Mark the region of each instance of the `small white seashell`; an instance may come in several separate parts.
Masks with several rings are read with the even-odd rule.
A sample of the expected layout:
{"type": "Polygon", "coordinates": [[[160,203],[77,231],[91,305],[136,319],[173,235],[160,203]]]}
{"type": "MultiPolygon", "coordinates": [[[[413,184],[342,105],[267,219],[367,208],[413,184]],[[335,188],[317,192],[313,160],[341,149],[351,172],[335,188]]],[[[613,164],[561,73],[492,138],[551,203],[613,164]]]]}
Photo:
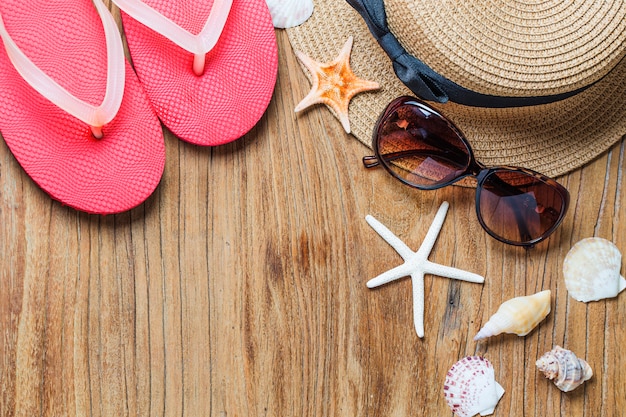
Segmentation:
{"type": "Polygon", "coordinates": [[[495,381],[495,375],[493,367],[487,359],[477,356],[467,356],[454,364],[447,373],[444,388],[444,394],[446,402],[453,412],[459,417],[471,417],[479,413],[484,416],[492,414],[497,404],[504,393],[503,387],[495,381]]]}
{"type": "Polygon", "coordinates": [[[572,351],[556,346],[554,349],[546,353],[536,361],[536,367],[562,391],[568,392],[576,388],[592,377],[593,373],[592,369],[586,361],[577,357],[572,351]]]}
{"type": "Polygon", "coordinates": [[[551,311],[551,293],[549,289],[529,296],[516,297],[502,303],[496,313],[491,316],[474,338],[475,341],[503,333],[513,333],[523,337],[536,327],[551,311]]]}
{"type": "Polygon", "coordinates": [[[579,301],[588,302],[617,296],[626,286],[626,279],[620,275],[621,263],[621,253],[614,243],[602,238],[592,237],[577,242],[570,250],[566,256],[563,265],[563,273],[566,287],[570,296],[579,301]]]}
{"type": "Polygon", "coordinates": [[[306,21],[312,14],[314,6],[312,0],[266,0],[272,18],[273,24],[275,28],[288,28],[300,25],[306,21]]]}

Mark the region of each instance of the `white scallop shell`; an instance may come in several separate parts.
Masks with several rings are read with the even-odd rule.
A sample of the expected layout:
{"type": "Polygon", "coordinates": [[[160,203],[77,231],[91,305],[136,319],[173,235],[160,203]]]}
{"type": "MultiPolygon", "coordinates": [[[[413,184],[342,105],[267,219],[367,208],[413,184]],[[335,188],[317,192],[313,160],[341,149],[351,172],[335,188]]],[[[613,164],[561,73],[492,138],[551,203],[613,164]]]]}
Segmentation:
{"type": "Polygon", "coordinates": [[[512,333],[521,336],[525,336],[537,326],[551,312],[551,290],[545,290],[532,295],[513,298],[502,303],[496,313],[491,316],[474,338],[475,341],[503,333],[512,333]]]}
{"type": "Polygon", "coordinates": [[[300,25],[306,21],[312,14],[314,6],[312,0],[266,0],[272,18],[273,24],[275,28],[288,28],[300,25]]]}
{"type": "Polygon", "coordinates": [[[593,373],[592,369],[586,361],[576,356],[572,351],[557,346],[552,350],[547,352],[540,358],[536,362],[536,367],[562,391],[568,392],[576,388],[592,377],[593,373]]]}
{"type": "Polygon", "coordinates": [[[459,417],[471,417],[479,413],[484,416],[492,414],[497,404],[504,393],[502,386],[495,381],[495,375],[493,367],[487,359],[477,356],[467,356],[454,364],[447,373],[444,388],[444,394],[446,402],[453,412],[459,417]]]}
{"type": "Polygon", "coordinates": [[[605,239],[597,237],[583,239],[576,243],[567,254],[563,264],[563,273],[566,287],[570,296],[579,301],[588,302],[617,296],[626,286],[626,279],[620,275],[621,263],[621,254],[616,245],[605,239]]]}

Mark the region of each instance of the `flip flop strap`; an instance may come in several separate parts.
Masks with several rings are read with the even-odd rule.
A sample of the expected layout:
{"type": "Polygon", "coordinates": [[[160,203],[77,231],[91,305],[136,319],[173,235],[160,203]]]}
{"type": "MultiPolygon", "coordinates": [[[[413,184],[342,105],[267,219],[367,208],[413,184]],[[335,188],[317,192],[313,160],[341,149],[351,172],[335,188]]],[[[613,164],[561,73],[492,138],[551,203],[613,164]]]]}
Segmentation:
{"type": "Polygon", "coordinates": [[[105,95],[102,102],[99,106],[94,106],[79,99],[66,90],[34,64],[19,48],[7,31],[0,15],[0,36],[4,43],[9,58],[13,65],[26,82],[31,85],[34,89],[51,102],[71,115],[91,126],[99,128],[112,120],[120,108],[124,91],[125,77],[124,50],[118,27],[113,17],[101,0],[94,0],[94,4],[102,21],[106,40],[107,58],[107,78],[105,95]]]}
{"type": "Polygon", "coordinates": [[[136,20],[170,40],[180,47],[194,54],[205,54],[211,50],[217,42],[225,25],[233,0],[215,0],[208,18],[200,33],[195,35],[186,30],[158,11],[140,0],[112,0],[118,7],[136,20]]]}

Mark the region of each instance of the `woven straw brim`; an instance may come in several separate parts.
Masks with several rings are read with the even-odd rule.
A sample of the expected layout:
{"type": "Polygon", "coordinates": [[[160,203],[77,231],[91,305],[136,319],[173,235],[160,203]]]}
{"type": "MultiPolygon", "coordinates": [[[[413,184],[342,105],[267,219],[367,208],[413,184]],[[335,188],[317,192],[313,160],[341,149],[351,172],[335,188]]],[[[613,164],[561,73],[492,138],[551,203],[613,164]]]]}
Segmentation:
{"type": "MultiPolygon", "coordinates": [[[[564,100],[539,106],[497,109],[469,107],[450,103],[433,105],[455,123],[464,133],[470,142],[478,160],[487,166],[506,165],[521,166],[536,170],[550,176],[559,176],[580,167],[604,152],[626,134],[626,59],[622,59],[607,75],[583,92],[564,100]]],[[[286,30],[293,48],[320,62],[329,62],[334,59],[350,35],[355,38],[350,63],[356,76],[380,83],[381,90],[362,93],[354,97],[348,110],[352,134],[360,141],[371,148],[372,131],[378,116],[389,102],[400,95],[413,95],[396,77],[389,59],[373,38],[360,15],[343,0],[317,0],[311,18],[302,25],[286,30]]]]}
{"type": "Polygon", "coordinates": [[[390,29],[412,55],[419,57],[434,70],[449,79],[462,82],[464,87],[486,94],[510,96],[534,96],[564,93],[589,85],[606,75],[624,57],[626,37],[626,7],[622,1],[572,0],[545,0],[541,2],[518,2],[507,0],[487,0],[455,1],[443,6],[441,0],[385,0],[385,8],[390,29]]]}

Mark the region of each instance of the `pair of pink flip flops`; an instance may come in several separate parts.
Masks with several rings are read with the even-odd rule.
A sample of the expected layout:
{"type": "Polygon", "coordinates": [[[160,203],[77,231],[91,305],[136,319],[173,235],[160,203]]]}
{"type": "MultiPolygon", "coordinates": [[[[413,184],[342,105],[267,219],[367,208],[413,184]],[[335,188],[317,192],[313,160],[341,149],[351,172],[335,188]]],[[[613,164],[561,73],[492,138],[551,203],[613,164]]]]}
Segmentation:
{"type": "Polygon", "coordinates": [[[0,33],[4,46],[0,45],[0,132],[14,156],[30,177],[55,200],[82,211],[103,214],[118,213],[139,205],[154,191],[162,176],[165,162],[165,148],[160,121],[182,140],[199,145],[218,145],[240,138],[257,123],[269,104],[276,80],[277,50],[273,25],[265,0],[112,0],[122,11],[122,22],[134,68],[125,60],[119,28],[102,0],[1,0],[0,5],[0,33]]]}

